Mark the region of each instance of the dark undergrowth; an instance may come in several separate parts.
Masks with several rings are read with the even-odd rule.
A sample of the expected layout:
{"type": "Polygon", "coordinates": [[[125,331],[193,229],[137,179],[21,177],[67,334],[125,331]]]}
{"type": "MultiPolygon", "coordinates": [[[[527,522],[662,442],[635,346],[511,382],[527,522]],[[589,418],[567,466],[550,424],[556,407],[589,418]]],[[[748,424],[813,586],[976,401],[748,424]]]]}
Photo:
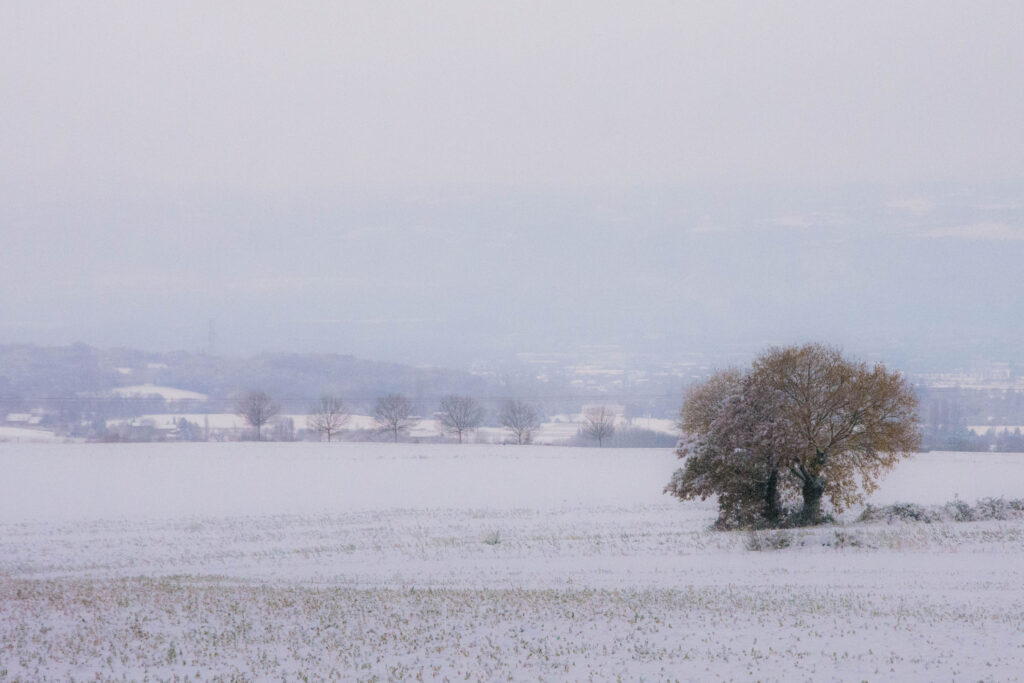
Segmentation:
{"type": "Polygon", "coordinates": [[[889,523],[900,522],[964,522],[998,520],[1006,520],[1024,518],[1024,499],[1009,499],[1001,498],[982,498],[973,506],[959,499],[940,505],[925,506],[912,503],[900,503],[884,506],[867,505],[856,521],[861,522],[885,521],[889,523]]]}

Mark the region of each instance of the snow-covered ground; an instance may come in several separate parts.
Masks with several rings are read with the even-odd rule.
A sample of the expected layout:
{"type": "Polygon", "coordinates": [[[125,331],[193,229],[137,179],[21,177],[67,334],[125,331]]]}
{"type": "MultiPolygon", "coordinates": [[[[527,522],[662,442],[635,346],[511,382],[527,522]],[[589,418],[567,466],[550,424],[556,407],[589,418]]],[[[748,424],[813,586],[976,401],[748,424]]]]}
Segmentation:
{"type": "MultiPolygon", "coordinates": [[[[709,531],[716,510],[711,502],[682,504],[660,493],[677,462],[670,451],[497,446],[242,443],[236,444],[0,445],[0,671],[15,679],[210,677],[369,680],[694,680],[1015,680],[1024,676],[1024,520],[918,524],[855,523],[853,510],[841,525],[786,533],[787,548],[756,552],[750,534],[709,531]]],[[[929,453],[904,463],[886,479],[872,501],[936,503],[987,496],[1024,497],[1024,455],[929,453]]]]}
{"type": "Polygon", "coordinates": [[[0,425],[0,442],[33,443],[60,443],[74,441],[73,439],[69,439],[55,435],[52,431],[36,428],[9,426],[0,425]]]}
{"type": "Polygon", "coordinates": [[[178,388],[149,384],[117,387],[111,390],[112,394],[124,397],[138,397],[159,396],[169,401],[189,400],[204,401],[208,398],[206,394],[178,388]]]}

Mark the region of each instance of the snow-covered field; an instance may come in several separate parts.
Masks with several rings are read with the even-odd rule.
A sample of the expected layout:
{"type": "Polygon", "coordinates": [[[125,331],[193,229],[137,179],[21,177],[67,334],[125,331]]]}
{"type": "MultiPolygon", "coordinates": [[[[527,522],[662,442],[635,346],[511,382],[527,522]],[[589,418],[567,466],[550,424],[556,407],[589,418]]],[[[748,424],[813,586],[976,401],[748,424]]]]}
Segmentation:
{"type": "Polygon", "coordinates": [[[159,396],[169,401],[179,401],[183,400],[204,401],[209,397],[205,394],[177,388],[148,384],[118,387],[111,390],[112,394],[124,397],[138,397],[159,396]]]}
{"type": "Polygon", "coordinates": [[[57,436],[51,431],[36,428],[22,427],[0,425],[0,443],[4,442],[27,443],[60,443],[73,440],[57,436]]]}
{"type": "MultiPolygon", "coordinates": [[[[670,451],[497,446],[241,443],[237,444],[0,445],[0,679],[183,679],[498,680],[1018,680],[1024,677],[1024,520],[951,523],[854,523],[854,511],[839,525],[760,538],[789,547],[757,552],[750,534],[712,532],[713,503],[678,503],[660,492],[678,462],[670,451]]],[[[1024,455],[930,453],[906,462],[888,477],[872,501],[935,503],[988,496],[1024,497],[1024,455]]]]}

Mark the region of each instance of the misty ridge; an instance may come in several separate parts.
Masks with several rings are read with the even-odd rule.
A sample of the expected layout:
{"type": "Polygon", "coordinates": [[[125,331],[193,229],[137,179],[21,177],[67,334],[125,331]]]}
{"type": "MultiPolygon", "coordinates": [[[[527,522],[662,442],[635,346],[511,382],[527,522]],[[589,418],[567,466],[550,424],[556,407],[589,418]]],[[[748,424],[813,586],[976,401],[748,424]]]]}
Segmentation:
{"type": "MultiPolygon", "coordinates": [[[[503,419],[509,403],[521,403],[536,415],[527,440],[571,445],[669,448],[679,439],[679,408],[686,388],[706,377],[716,367],[707,359],[671,365],[638,360],[608,347],[562,356],[524,355],[517,362],[478,367],[471,371],[372,361],[339,354],[261,354],[249,357],[224,357],[201,353],[100,349],[78,344],[67,347],[0,345],[0,441],[68,440],[93,441],[323,440],[325,432],[314,427],[314,416],[325,397],[338,401],[341,415],[333,440],[391,440],[386,423],[374,417],[381,399],[394,395],[408,401],[403,428],[395,431],[394,440],[453,442],[457,433],[444,427],[445,400],[466,400],[477,415],[457,432],[478,442],[516,442],[516,433],[503,419]],[[263,393],[274,410],[264,422],[267,431],[254,432],[241,407],[248,394],[263,393]],[[606,424],[589,424],[598,411],[607,411],[606,424]]],[[[1010,363],[989,363],[970,372],[909,375],[920,405],[924,450],[1021,452],[1024,448],[1024,379],[1010,363]]]]}
{"type": "Polygon", "coordinates": [[[514,358],[516,354],[572,352],[583,345],[607,345],[673,362],[695,352],[722,364],[744,361],[763,346],[814,339],[842,344],[852,352],[915,372],[962,369],[979,360],[1020,362],[1024,327],[1018,270],[1024,235],[1024,195],[1017,185],[804,188],[682,186],[610,191],[453,188],[268,192],[146,192],[81,201],[69,196],[44,203],[20,195],[0,204],[0,219],[12,227],[0,259],[9,282],[0,332],[7,341],[61,346],[81,340],[103,347],[204,350],[227,355],[284,352],[348,353],[376,360],[460,368],[514,358]],[[46,254],[46,261],[31,268],[18,254],[46,254]],[[78,227],[75,234],[56,233],[68,224],[78,227]]]}

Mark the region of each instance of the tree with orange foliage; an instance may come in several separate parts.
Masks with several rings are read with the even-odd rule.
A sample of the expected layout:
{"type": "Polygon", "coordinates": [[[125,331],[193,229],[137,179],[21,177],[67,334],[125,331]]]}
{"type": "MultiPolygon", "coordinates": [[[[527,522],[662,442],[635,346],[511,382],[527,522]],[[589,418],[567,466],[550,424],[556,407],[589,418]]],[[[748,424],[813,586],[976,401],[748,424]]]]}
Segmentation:
{"type": "Polygon", "coordinates": [[[845,358],[837,349],[818,344],[773,348],[759,356],[747,372],[730,371],[718,373],[689,393],[680,416],[685,436],[676,453],[686,461],[665,490],[682,499],[718,495],[723,525],[778,525],[784,521],[783,501],[801,498],[801,507],[792,522],[811,525],[823,520],[822,501],[826,497],[837,512],[859,502],[877,487],[878,478],[921,444],[916,396],[900,373],[845,358]]]}

